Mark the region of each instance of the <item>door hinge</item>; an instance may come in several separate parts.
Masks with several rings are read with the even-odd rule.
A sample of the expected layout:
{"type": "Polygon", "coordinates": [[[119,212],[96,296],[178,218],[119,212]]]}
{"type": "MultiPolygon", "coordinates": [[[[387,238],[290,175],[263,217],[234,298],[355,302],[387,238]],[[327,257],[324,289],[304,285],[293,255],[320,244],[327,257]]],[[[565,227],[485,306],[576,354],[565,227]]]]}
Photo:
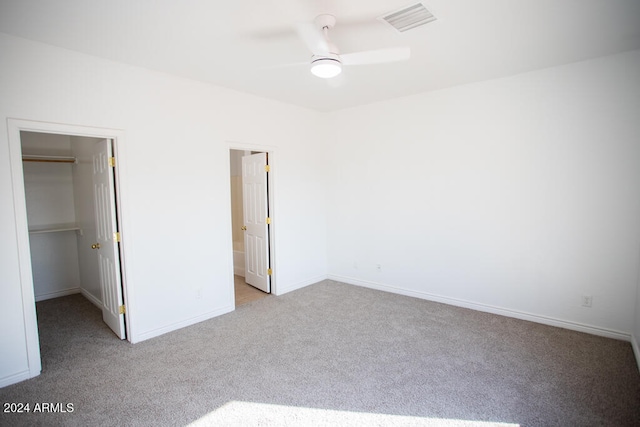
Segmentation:
{"type": "Polygon", "coordinates": [[[119,314],[125,314],[126,312],[126,310],[125,305],[120,305],[119,308],[119,314]]]}
{"type": "Polygon", "coordinates": [[[272,275],[272,270],[270,267],[267,271],[267,275],[270,276],[272,275]]]}
{"type": "Polygon", "coordinates": [[[265,165],[265,172],[270,172],[270,165],[265,165]]]}
{"type": "Polygon", "coordinates": [[[114,234],[113,232],[113,238],[114,242],[121,242],[120,232],[119,234],[119,232],[115,232],[114,234]]]}
{"type": "Polygon", "coordinates": [[[110,167],[115,167],[116,163],[115,157],[109,157],[108,162],[110,167]]]}
{"type": "Polygon", "coordinates": [[[271,218],[269,217],[266,218],[266,223],[267,225],[271,224],[271,218]]]}

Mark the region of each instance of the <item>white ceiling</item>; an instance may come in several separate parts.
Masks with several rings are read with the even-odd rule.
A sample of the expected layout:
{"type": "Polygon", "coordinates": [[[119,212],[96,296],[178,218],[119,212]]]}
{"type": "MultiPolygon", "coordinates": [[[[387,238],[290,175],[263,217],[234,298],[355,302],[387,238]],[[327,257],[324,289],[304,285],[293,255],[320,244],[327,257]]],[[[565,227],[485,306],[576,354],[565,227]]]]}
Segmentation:
{"type": "Polygon", "coordinates": [[[640,0],[423,0],[423,4],[437,17],[436,21],[401,35],[375,18],[416,2],[409,0],[251,0],[243,1],[199,0],[0,0],[0,31],[13,35],[117,61],[144,67],[322,111],[329,111],[451,86],[490,79],[640,48],[640,0]],[[333,13],[339,21],[330,36],[343,53],[397,46],[410,46],[413,55],[408,62],[346,67],[338,78],[326,81],[313,76],[306,65],[281,67],[277,65],[306,62],[311,56],[293,29],[295,22],[310,21],[319,13],[333,13]]]}

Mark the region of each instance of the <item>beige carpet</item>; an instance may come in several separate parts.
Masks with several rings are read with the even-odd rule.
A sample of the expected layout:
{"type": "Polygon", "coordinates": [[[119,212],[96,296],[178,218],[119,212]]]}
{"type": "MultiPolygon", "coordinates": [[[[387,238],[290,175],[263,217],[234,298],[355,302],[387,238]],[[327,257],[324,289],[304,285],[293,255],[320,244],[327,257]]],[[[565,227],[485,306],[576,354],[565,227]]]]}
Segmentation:
{"type": "Polygon", "coordinates": [[[0,402],[73,404],[73,413],[46,413],[0,414],[0,426],[71,426],[298,425],[535,426],[636,426],[640,424],[640,375],[629,343],[329,281],[324,281],[279,297],[272,296],[240,306],[235,312],[134,345],[117,340],[101,320],[101,312],[79,295],[37,303],[44,372],[37,378],[0,389],[0,402]]]}

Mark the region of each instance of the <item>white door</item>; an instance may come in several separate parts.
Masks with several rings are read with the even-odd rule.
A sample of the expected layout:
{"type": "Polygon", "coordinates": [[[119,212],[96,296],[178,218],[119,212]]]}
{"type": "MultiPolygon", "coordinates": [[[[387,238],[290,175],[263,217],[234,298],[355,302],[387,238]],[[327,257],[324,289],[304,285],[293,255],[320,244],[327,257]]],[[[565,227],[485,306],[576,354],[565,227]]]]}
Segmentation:
{"type": "Polygon", "coordinates": [[[267,156],[265,152],[242,157],[242,167],[244,238],[245,256],[245,282],[265,292],[270,293],[269,254],[269,245],[267,181],[267,156]]]}
{"type": "Polygon", "coordinates": [[[96,219],[96,243],[91,247],[98,252],[100,282],[102,293],[102,305],[103,319],[121,340],[125,338],[124,315],[120,313],[120,307],[123,306],[123,301],[120,270],[120,262],[117,232],[116,210],[114,188],[114,177],[113,170],[109,163],[112,151],[111,140],[106,139],[95,143],[93,155],[93,174],[94,196],[96,219]]]}

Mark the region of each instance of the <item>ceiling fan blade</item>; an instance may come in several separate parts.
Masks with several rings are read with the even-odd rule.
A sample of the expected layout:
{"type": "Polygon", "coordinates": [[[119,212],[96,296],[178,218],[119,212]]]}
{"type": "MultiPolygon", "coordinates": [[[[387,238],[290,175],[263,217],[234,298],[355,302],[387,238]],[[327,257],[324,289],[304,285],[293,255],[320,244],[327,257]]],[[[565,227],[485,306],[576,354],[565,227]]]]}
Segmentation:
{"type": "Polygon", "coordinates": [[[410,59],[411,52],[409,47],[399,47],[395,48],[391,48],[358,52],[340,55],[341,60],[344,65],[360,65],[381,63],[402,61],[410,59]]]}
{"type": "Polygon", "coordinates": [[[258,69],[263,70],[273,70],[289,68],[296,67],[309,67],[309,60],[304,62],[288,63],[271,65],[267,65],[258,67],[258,69]]]}
{"type": "Polygon", "coordinates": [[[296,31],[309,50],[314,54],[327,54],[329,51],[329,45],[322,31],[312,23],[299,22],[295,26],[296,31]]]}

